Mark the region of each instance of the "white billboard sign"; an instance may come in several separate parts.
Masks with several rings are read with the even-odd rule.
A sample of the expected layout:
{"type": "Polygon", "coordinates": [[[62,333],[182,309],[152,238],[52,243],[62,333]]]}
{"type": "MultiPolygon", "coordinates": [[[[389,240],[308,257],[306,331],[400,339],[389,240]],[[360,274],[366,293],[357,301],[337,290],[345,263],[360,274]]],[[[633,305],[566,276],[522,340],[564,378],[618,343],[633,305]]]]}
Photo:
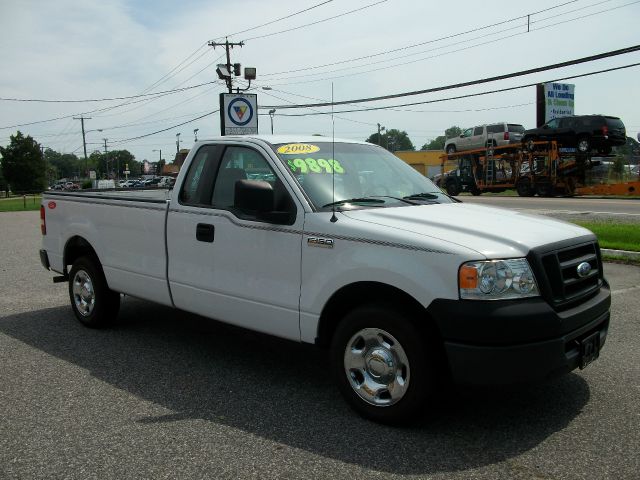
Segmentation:
{"type": "Polygon", "coordinates": [[[233,135],[254,134],[258,134],[258,119],[257,98],[257,94],[229,94],[221,93],[220,98],[221,135],[233,135]]]}
{"type": "Polygon", "coordinates": [[[574,115],[575,98],[574,93],[575,85],[571,84],[553,83],[546,83],[544,86],[545,110],[545,123],[552,119],[567,116],[574,115]]]}

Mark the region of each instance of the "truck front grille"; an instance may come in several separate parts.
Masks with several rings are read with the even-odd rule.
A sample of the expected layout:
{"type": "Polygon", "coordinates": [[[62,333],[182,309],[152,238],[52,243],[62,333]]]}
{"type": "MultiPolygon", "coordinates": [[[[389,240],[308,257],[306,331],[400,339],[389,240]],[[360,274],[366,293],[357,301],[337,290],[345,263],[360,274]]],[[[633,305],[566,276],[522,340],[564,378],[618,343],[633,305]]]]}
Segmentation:
{"type": "Polygon", "coordinates": [[[599,247],[596,241],[588,242],[538,254],[537,259],[538,266],[542,268],[542,276],[539,280],[546,281],[542,290],[544,295],[554,308],[558,310],[569,308],[574,305],[597,293],[603,283],[602,265],[599,247]],[[580,275],[577,267],[586,262],[590,268],[588,273],[580,275]]]}

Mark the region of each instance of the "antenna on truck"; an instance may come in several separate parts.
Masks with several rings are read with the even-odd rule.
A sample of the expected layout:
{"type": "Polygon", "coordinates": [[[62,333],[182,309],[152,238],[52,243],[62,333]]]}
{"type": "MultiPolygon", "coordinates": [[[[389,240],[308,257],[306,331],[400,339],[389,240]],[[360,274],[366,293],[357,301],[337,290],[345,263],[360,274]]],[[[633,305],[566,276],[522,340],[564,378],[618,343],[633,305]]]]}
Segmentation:
{"type": "Polygon", "coordinates": [[[335,207],[336,209],[335,200],[335,131],[334,108],[334,85],[332,81],[331,98],[331,110],[332,132],[332,158],[333,162],[331,163],[332,169],[332,216],[330,220],[334,224],[338,219],[335,213],[335,207]]]}

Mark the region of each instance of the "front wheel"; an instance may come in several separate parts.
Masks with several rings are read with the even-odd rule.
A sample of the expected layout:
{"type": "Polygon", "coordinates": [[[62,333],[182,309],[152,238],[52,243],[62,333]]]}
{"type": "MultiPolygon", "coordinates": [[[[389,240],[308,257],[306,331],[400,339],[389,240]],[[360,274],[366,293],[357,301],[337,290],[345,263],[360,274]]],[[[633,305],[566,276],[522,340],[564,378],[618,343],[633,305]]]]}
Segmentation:
{"type": "Polygon", "coordinates": [[[446,188],[447,194],[451,196],[457,196],[460,192],[455,182],[452,181],[447,183],[446,188]]]}
{"type": "Polygon", "coordinates": [[[364,417],[381,423],[398,424],[419,418],[426,410],[428,401],[436,396],[436,363],[429,360],[429,344],[405,314],[389,307],[378,305],[370,305],[354,309],[343,318],[334,335],[331,347],[332,368],[340,391],[351,407],[364,417]]]}
{"type": "Polygon", "coordinates": [[[456,152],[456,148],[455,145],[448,145],[446,149],[446,153],[450,155],[455,153],[456,152]]]}
{"type": "Polygon", "coordinates": [[[115,321],[120,307],[120,294],[111,290],[108,286],[99,262],[94,257],[79,257],[74,263],[69,275],[69,293],[72,308],[77,319],[86,326],[96,328],[107,326],[115,321]]]}

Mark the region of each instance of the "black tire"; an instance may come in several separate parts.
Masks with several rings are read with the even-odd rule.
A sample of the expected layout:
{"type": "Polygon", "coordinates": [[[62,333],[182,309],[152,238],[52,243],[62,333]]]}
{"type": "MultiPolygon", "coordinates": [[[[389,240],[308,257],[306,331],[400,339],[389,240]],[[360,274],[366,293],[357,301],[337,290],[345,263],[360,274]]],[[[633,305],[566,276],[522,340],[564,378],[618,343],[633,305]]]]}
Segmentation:
{"type": "Polygon", "coordinates": [[[77,319],[87,327],[98,328],[107,326],[115,322],[119,311],[120,303],[120,294],[109,289],[99,261],[94,257],[79,257],[73,264],[69,276],[69,292],[71,307],[77,319]]]}
{"type": "Polygon", "coordinates": [[[460,192],[455,182],[451,181],[446,183],[446,190],[449,196],[457,196],[460,192]]]}
{"type": "Polygon", "coordinates": [[[524,197],[532,197],[535,193],[531,185],[530,179],[526,178],[521,178],[516,185],[516,189],[519,196],[524,197]]]}
{"type": "Polygon", "coordinates": [[[479,188],[475,187],[470,190],[473,196],[479,196],[483,193],[482,192],[479,188]]]}
{"type": "Polygon", "coordinates": [[[522,139],[522,143],[524,147],[526,150],[531,152],[535,151],[536,147],[537,146],[533,144],[538,140],[535,137],[531,136],[527,136],[522,139]]]}
{"type": "Polygon", "coordinates": [[[550,183],[541,182],[536,185],[536,193],[541,197],[549,197],[553,196],[553,188],[550,183]]]}
{"type": "Polygon", "coordinates": [[[332,340],[330,355],[334,376],[340,391],[349,405],[365,418],[385,424],[402,424],[418,419],[427,412],[429,403],[438,396],[438,376],[437,347],[430,347],[436,340],[425,338],[406,313],[386,305],[366,305],[353,310],[346,315],[338,326],[332,340]],[[350,359],[362,360],[362,367],[352,363],[350,359]],[[356,387],[366,381],[370,388],[364,389],[356,387]],[[380,395],[373,395],[374,389],[380,395]]]}
{"type": "Polygon", "coordinates": [[[576,150],[580,153],[584,154],[588,154],[591,150],[591,142],[589,138],[590,137],[583,136],[578,138],[576,145],[576,150]]]}
{"type": "Polygon", "coordinates": [[[448,145],[446,149],[446,153],[450,155],[455,153],[456,152],[456,148],[455,145],[448,145]]]}

